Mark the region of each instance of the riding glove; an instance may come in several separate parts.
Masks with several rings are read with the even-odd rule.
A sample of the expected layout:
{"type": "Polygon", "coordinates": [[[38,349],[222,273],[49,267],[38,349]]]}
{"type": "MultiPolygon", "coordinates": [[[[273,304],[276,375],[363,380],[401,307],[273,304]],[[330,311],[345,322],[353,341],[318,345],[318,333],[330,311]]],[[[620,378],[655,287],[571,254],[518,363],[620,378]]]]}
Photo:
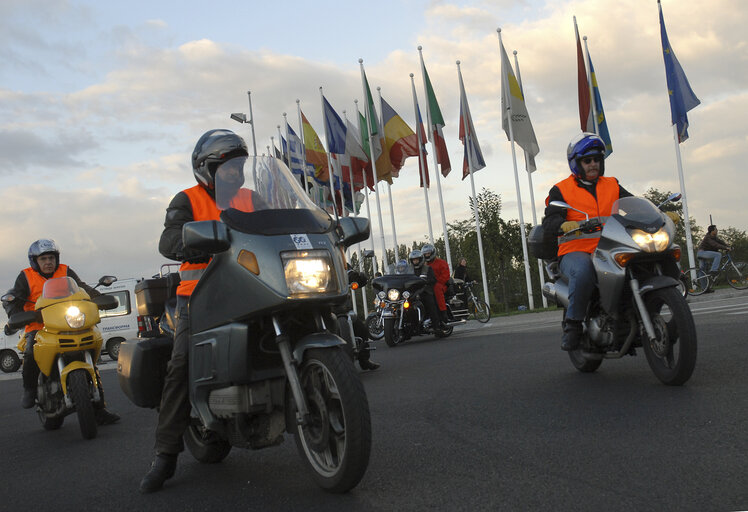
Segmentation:
{"type": "Polygon", "coordinates": [[[666,214],[672,221],[675,225],[676,224],[680,223],[681,219],[679,215],[675,212],[669,211],[666,212],[666,214]]]}
{"type": "Polygon", "coordinates": [[[560,227],[560,229],[564,232],[562,233],[567,233],[570,231],[574,230],[579,229],[580,225],[577,221],[567,221],[563,223],[562,223],[560,227]]]}

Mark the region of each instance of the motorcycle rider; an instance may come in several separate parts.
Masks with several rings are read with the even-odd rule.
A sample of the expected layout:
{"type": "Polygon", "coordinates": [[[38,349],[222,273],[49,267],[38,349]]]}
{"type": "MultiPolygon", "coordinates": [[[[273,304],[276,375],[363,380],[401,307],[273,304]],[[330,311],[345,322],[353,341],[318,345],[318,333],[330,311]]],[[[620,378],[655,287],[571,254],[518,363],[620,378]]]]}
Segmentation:
{"type": "Polygon", "coordinates": [[[445,327],[440,319],[434,295],[434,285],[438,283],[433,270],[426,262],[425,258],[421,250],[416,249],[410,252],[408,260],[413,268],[415,274],[426,280],[426,286],[420,293],[420,298],[431,320],[431,324],[435,334],[439,335],[441,330],[445,327]]]}
{"type": "MultiPolygon", "coordinates": [[[[545,217],[542,221],[545,243],[556,236],[560,229],[565,234],[578,229],[585,216],[577,211],[548,205],[552,201],[562,201],[577,209],[589,214],[590,218],[610,216],[613,205],[617,199],[633,195],[619,185],[617,178],[604,176],[605,143],[600,137],[592,133],[583,132],[572,139],[567,148],[567,159],[571,172],[569,176],[552,187],[546,200],[545,217]]],[[[565,316],[561,349],[569,352],[578,348],[583,330],[582,323],[586,315],[587,307],[596,283],[596,277],[591,257],[599,241],[600,232],[581,235],[559,243],[557,255],[560,259],[560,271],[569,279],[569,305],[565,316]]]]}
{"type": "Polygon", "coordinates": [[[243,167],[248,155],[246,143],[241,137],[228,129],[209,130],[199,138],[192,154],[192,168],[197,184],[176,194],[167,208],[163,231],[159,243],[159,252],[167,258],[181,262],[180,271],[181,281],[177,289],[176,325],[172,353],[167,369],[160,406],[155,447],[156,455],[149,471],[140,482],[140,491],[144,493],[154,492],[162,488],[164,482],[175,474],[178,454],[184,449],[182,437],[190,422],[191,405],[189,398],[188,368],[189,334],[188,300],[195,286],[210,261],[210,255],[204,252],[185,248],[182,239],[182,228],[185,223],[193,221],[220,220],[220,211],[217,204],[215,183],[221,180],[232,183],[231,191],[240,193],[232,198],[218,198],[218,202],[230,203],[232,207],[246,211],[253,211],[265,208],[264,202],[256,193],[240,188],[244,180],[243,167]]]}
{"type": "MultiPolygon", "coordinates": [[[[50,278],[70,277],[93,298],[102,294],[84,283],[72,269],[66,265],[60,263],[60,250],[53,239],[39,239],[31,244],[28,251],[28,259],[30,266],[20,272],[10,293],[15,296],[15,300],[3,305],[8,316],[25,311],[34,311],[37,299],[41,296],[45,282],[50,278]]],[[[23,359],[22,375],[24,391],[22,401],[22,407],[26,409],[34,407],[37,391],[37,383],[40,371],[33,354],[33,349],[37,331],[43,328],[43,324],[35,322],[25,326],[26,338],[26,344],[23,359]]],[[[105,425],[114,423],[121,419],[118,415],[107,410],[103,398],[101,407],[96,410],[96,420],[99,425],[105,425]]],[[[99,382],[100,392],[104,396],[98,369],[94,365],[99,382]]],[[[16,332],[5,325],[5,334],[10,335],[16,332]]]]}
{"type": "Polygon", "coordinates": [[[442,322],[446,323],[450,320],[447,317],[447,309],[445,295],[450,277],[450,273],[449,266],[446,261],[440,258],[436,257],[436,251],[434,246],[430,244],[425,244],[421,250],[423,255],[429,267],[432,267],[436,280],[436,282],[433,287],[435,299],[438,306],[439,314],[442,322]]]}

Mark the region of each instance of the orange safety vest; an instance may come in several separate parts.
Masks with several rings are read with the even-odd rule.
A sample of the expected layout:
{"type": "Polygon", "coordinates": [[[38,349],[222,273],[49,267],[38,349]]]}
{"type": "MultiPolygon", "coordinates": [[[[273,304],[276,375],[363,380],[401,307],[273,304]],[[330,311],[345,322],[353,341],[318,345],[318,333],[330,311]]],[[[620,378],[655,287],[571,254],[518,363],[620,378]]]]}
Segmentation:
{"type": "MultiPolygon", "coordinates": [[[[614,202],[620,198],[620,188],[616,179],[611,177],[599,177],[596,184],[596,198],[587,190],[579,186],[573,174],[556,185],[560,191],[565,202],[577,209],[588,213],[590,218],[610,216],[614,202]]],[[[573,252],[582,252],[593,253],[599,242],[600,232],[575,237],[571,237],[567,240],[559,239],[558,256],[573,252]]],[[[580,222],[585,220],[585,215],[569,208],[566,214],[566,220],[580,222]]]]}
{"type": "MultiPolygon", "coordinates": [[[[49,279],[63,277],[67,276],[68,266],[61,263],[50,278],[45,277],[35,270],[30,267],[23,270],[29,287],[29,295],[23,307],[24,311],[34,311],[36,302],[42,293],[45,282],[49,279]]],[[[35,322],[25,326],[25,333],[32,331],[43,329],[43,324],[39,322],[35,322]]]]}
{"type": "MultiPolygon", "coordinates": [[[[208,193],[203,186],[199,184],[183,191],[187,196],[191,204],[194,221],[220,220],[220,212],[215,201],[208,193]]],[[[176,294],[182,296],[190,296],[194,288],[207,267],[209,263],[199,263],[183,262],[179,268],[180,282],[176,294]]],[[[252,191],[245,189],[240,189],[238,195],[231,201],[231,207],[246,212],[253,212],[252,191]]]]}

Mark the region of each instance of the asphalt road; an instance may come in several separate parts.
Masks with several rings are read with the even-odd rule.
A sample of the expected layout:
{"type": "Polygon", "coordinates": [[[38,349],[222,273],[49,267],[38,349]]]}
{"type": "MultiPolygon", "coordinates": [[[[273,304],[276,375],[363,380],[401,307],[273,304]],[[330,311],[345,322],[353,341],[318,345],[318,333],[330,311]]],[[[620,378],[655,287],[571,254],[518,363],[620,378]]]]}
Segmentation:
{"type": "Polygon", "coordinates": [[[156,412],[132,407],[118,387],[112,361],[101,366],[110,407],[124,417],[120,424],[100,428],[97,439],[83,441],[74,415],[56,432],[43,431],[34,413],[20,408],[20,374],[0,378],[0,510],[336,510],[608,510],[697,511],[748,510],[748,293],[730,295],[718,292],[691,303],[699,335],[699,356],[693,378],[681,388],[661,385],[648,368],[644,354],[604,363],[595,374],[579,374],[559,349],[559,311],[495,318],[485,326],[470,322],[463,331],[443,340],[417,339],[393,349],[379,342],[373,358],[383,364],[379,371],[362,374],[372,413],[373,443],[369,469],[358,487],[346,495],[330,495],[317,488],[305,470],[290,436],[282,446],[255,452],[236,449],[219,465],[202,465],[184,453],[176,475],[161,492],[143,497],[136,488],[150,461],[156,412]]]}

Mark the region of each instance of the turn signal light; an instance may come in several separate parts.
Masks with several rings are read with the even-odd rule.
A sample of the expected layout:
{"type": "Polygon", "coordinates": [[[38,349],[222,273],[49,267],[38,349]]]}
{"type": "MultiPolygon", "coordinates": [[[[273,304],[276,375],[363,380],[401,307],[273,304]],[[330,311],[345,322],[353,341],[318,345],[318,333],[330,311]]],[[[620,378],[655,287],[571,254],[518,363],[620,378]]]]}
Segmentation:
{"type": "Polygon", "coordinates": [[[680,261],[681,257],[681,250],[679,247],[672,249],[672,254],[674,258],[676,261],[680,261]]]}
{"type": "Polygon", "coordinates": [[[353,282],[352,284],[351,282],[351,289],[353,290],[357,290],[359,288],[359,284],[357,282],[353,282]]]}
{"type": "Polygon", "coordinates": [[[407,309],[410,307],[410,303],[407,301],[405,301],[403,305],[404,308],[407,309]]]}
{"type": "Polygon", "coordinates": [[[619,266],[624,267],[632,260],[637,253],[619,253],[614,256],[615,260],[619,266]]]}
{"type": "Polygon", "coordinates": [[[241,250],[237,258],[237,261],[240,265],[256,275],[259,275],[260,272],[258,263],[255,254],[249,251],[241,250]]]}

